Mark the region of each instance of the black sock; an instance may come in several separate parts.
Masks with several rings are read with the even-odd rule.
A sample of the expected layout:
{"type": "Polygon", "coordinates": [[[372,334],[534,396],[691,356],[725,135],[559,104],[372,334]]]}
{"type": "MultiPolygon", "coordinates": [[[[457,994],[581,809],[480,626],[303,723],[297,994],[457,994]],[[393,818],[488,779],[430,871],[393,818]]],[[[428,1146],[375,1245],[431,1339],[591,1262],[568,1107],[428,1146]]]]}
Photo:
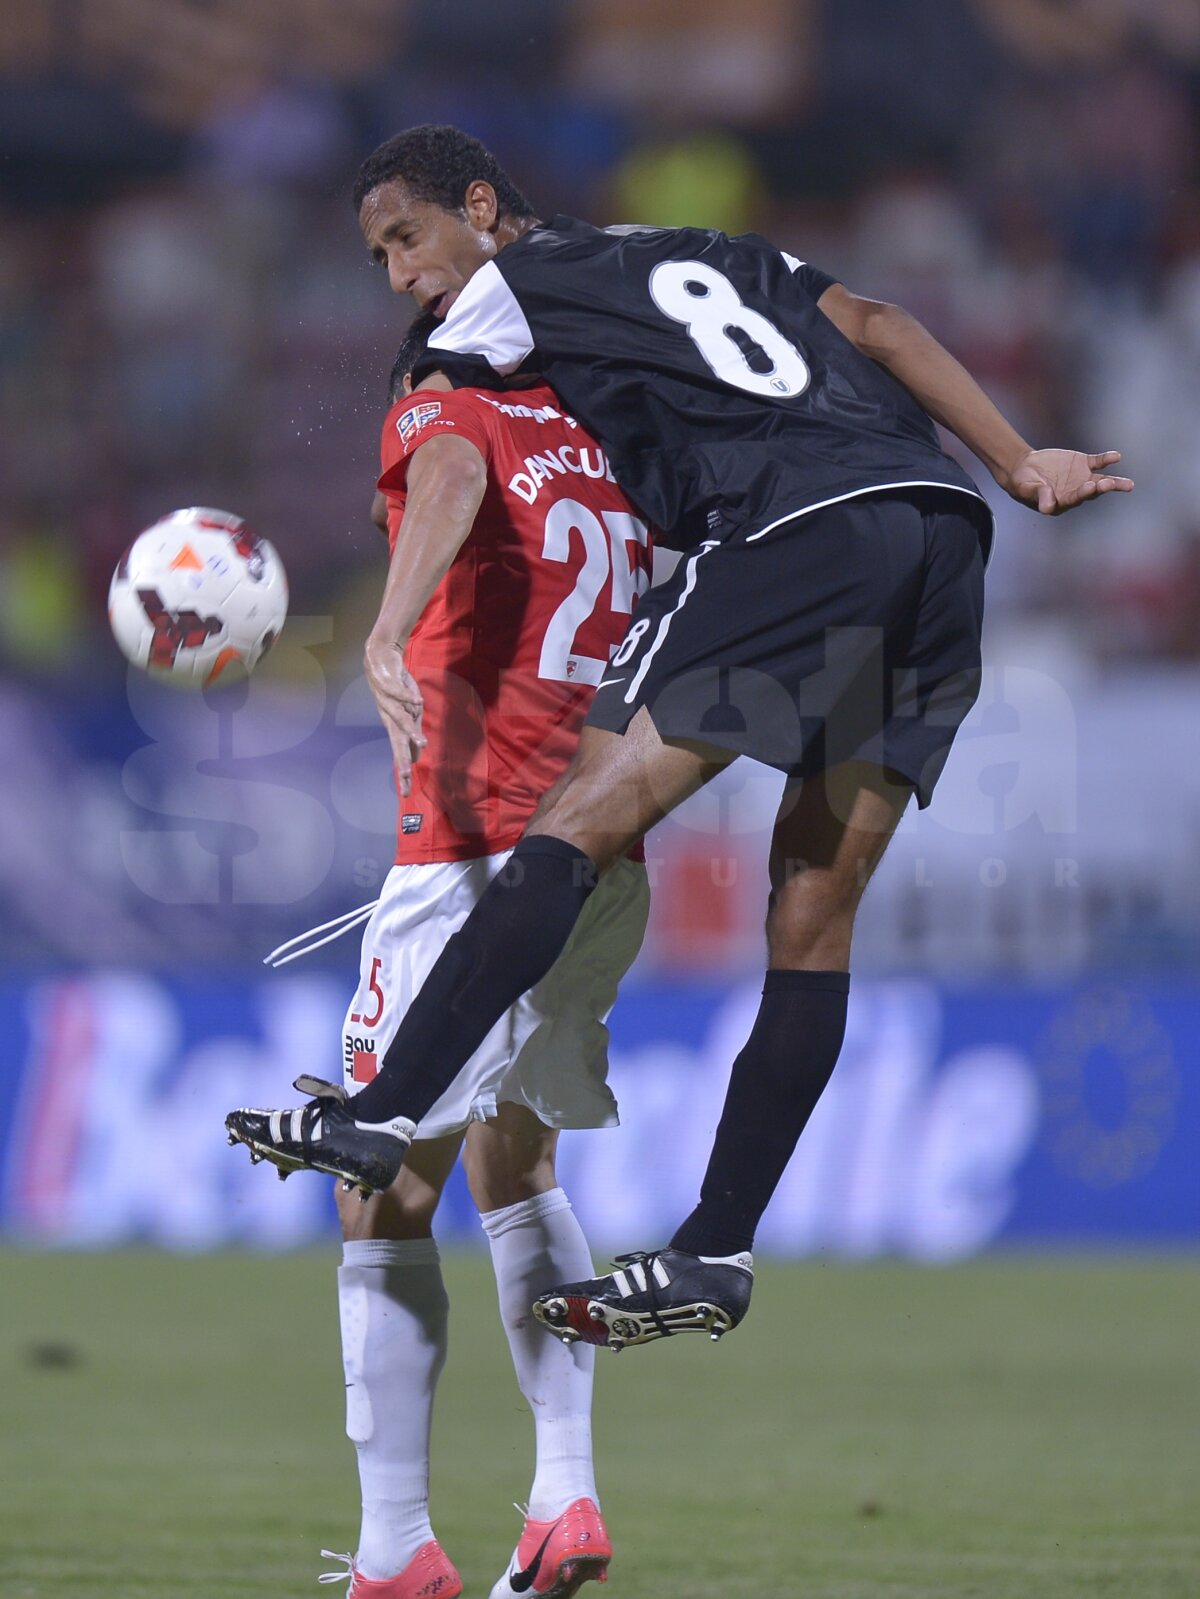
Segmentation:
{"type": "Polygon", "coordinates": [[[672,1246],[692,1253],[723,1256],[751,1249],[759,1222],[837,1062],[846,1026],[849,973],[774,969],[767,972],[760,1009],[748,1041],[734,1062],[724,1107],[702,1188],[700,1204],[674,1234],[672,1246]]]}
{"type": "Polygon", "coordinates": [[[488,886],[462,928],[449,940],[402,1021],[385,1055],[379,1075],[352,1099],[356,1120],[379,1122],[401,1115],[419,1123],[446,1090],[503,1012],[548,972],[562,950],[597,879],[591,859],[573,845],[551,836],[535,835],[519,841],[509,861],[488,886]]]}

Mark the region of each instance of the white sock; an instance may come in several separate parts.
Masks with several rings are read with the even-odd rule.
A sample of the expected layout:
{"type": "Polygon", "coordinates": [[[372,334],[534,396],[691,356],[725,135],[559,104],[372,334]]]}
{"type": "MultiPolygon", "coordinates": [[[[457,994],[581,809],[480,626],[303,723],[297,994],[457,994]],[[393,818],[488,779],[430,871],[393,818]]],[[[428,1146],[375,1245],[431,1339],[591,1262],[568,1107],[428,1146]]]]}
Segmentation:
{"type": "Polygon", "coordinates": [[[529,1515],[536,1520],[552,1520],[580,1496],[597,1500],[591,1445],[591,1402],[595,1348],[583,1343],[567,1346],[547,1333],[532,1315],[532,1300],[552,1285],[591,1277],[593,1269],[586,1239],[564,1191],[559,1187],[516,1204],[480,1215],[490,1244],[502,1318],[521,1391],[529,1404],[535,1421],[536,1471],[529,1497],[529,1515]]]}
{"type": "Polygon", "coordinates": [[[376,1581],[400,1574],[420,1547],[433,1537],[428,1511],[429,1449],[434,1392],[446,1356],[448,1305],[436,1242],[430,1238],[406,1241],[368,1240],[346,1242],[337,1278],[347,1405],[347,1433],[357,1450],[362,1499],[362,1520],[356,1563],[363,1575],[376,1581]]]}

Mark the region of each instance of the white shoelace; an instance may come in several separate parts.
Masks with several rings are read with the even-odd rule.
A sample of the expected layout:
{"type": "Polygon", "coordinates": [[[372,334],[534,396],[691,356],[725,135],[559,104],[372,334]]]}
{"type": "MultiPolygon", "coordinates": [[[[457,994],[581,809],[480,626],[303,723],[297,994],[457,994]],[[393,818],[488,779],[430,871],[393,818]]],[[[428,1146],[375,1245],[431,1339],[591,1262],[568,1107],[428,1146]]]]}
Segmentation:
{"type": "Polygon", "coordinates": [[[348,1568],[346,1572],[329,1572],[320,1574],[317,1579],[319,1584],[328,1584],[351,1581],[354,1573],[354,1556],[348,1553],[344,1554],[323,1549],[321,1553],[322,1558],[340,1561],[344,1563],[348,1568]]]}
{"type": "Polygon", "coordinates": [[[378,899],[298,935],[280,945],[263,959],[263,964],[275,968],[279,967],[304,956],[335,940],[353,928],[368,920],[379,903],[378,899]],[[319,940],[316,936],[323,933],[327,935],[319,940]]]}

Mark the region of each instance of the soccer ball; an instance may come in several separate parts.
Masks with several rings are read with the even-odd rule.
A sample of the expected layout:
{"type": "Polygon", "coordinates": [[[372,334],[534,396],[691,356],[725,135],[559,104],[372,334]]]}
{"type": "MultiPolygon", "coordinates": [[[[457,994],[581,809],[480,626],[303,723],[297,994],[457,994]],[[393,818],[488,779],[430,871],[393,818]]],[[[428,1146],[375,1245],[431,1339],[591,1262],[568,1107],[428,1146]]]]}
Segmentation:
{"type": "Polygon", "coordinates": [[[227,673],[232,676],[249,672],[268,651],[281,630],[287,613],[288,593],[283,566],[272,545],[249,530],[241,518],[219,510],[196,507],[173,511],[140,534],[119,561],[109,592],[109,620],[118,645],[131,663],[177,686],[201,689],[227,673]]]}

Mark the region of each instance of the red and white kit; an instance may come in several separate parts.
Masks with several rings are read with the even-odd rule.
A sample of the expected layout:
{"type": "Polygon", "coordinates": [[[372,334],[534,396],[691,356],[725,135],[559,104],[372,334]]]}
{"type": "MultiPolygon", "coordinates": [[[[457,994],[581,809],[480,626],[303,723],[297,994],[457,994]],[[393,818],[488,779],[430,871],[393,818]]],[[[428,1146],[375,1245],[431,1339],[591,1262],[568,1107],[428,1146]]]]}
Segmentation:
{"type": "MultiPolygon", "coordinates": [[[[348,1012],[343,1041],[344,1080],[351,1093],[374,1076],[400,1020],[448,938],[458,929],[520,836],[535,806],[572,757],[594,692],[625,632],[634,603],[650,582],[648,530],[615,484],[601,447],[561,409],[552,391],[542,385],[515,391],[420,392],[392,408],[382,429],[380,489],[388,496],[389,547],[403,556],[403,517],[408,461],[428,440],[453,432],[477,447],[488,465],[488,485],[471,533],[413,631],[405,658],[425,698],[424,730],[429,742],[414,770],[411,795],[401,799],[396,860],[364,934],[359,988],[348,1012]]],[[[500,1101],[526,1104],[551,1127],[592,1127],[616,1124],[616,1103],[607,1085],[607,1015],[644,935],[649,899],[643,863],[629,858],[605,874],[554,969],[498,1022],[462,1073],[421,1124],[418,1137],[442,1136],[491,1115],[500,1101]]]]}

